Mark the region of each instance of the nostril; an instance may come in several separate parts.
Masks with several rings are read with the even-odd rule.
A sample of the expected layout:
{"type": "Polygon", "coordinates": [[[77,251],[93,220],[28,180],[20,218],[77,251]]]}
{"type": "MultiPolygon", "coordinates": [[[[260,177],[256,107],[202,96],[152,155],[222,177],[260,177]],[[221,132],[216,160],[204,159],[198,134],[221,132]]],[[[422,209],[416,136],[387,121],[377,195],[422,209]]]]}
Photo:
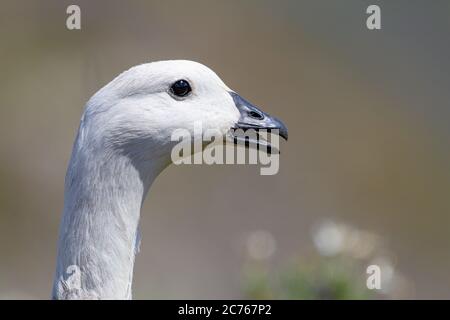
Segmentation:
{"type": "Polygon", "coordinates": [[[264,115],[258,112],[254,111],[250,111],[248,112],[248,116],[250,116],[250,117],[255,119],[260,120],[264,119],[264,115]]]}

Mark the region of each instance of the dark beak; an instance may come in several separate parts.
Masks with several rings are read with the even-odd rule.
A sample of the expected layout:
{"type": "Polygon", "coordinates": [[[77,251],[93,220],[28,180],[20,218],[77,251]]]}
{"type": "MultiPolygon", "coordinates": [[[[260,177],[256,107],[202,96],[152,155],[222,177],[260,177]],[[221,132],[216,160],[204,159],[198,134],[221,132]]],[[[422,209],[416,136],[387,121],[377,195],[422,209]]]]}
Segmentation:
{"type": "MultiPolygon", "coordinates": [[[[280,120],[264,112],[234,92],[230,92],[236,106],[240,113],[240,118],[233,129],[241,129],[245,131],[249,129],[253,129],[257,132],[263,130],[270,132],[275,132],[286,140],[288,140],[288,129],[280,120]]],[[[257,141],[252,141],[258,146],[265,145],[270,147],[267,141],[263,140],[258,137],[257,141]]],[[[235,134],[234,138],[235,144],[239,138],[235,134]]]]}

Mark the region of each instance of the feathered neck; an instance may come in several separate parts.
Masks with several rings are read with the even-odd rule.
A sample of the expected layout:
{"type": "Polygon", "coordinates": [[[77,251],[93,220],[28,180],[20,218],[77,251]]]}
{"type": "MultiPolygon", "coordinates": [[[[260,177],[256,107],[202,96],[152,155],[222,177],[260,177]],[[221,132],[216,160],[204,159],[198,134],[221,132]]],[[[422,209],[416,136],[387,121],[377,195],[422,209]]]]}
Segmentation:
{"type": "Polygon", "coordinates": [[[66,177],[63,215],[60,230],[58,245],[57,264],[52,296],[56,299],[131,299],[131,287],[135,254],[137,248],[138,228],[141,207],[151,183],[167,164],[159,159],[138,159],[127,153],[114,150],[97,141],[87,139],[82,122],[73,150],[66,177]]]}

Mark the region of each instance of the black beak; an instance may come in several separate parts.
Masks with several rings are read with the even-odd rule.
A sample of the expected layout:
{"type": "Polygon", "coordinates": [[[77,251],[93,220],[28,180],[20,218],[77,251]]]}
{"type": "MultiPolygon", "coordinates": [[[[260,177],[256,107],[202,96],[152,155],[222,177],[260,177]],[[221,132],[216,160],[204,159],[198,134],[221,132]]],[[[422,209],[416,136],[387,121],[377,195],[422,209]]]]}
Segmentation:
{"type": "MultiPolygon", "coordinates": [[[[272,131],[277,130],[278,135],[282,137],[286,140],[288,140],[288,130],[282,121],[262,111],[257,107],[252,104],[234,92],[230,92],[236,106],[240,113],[240,117],[238,121],[233,129],[241,129],[243,130],[252,129],[256,131],[263,130],[272,131]]],[[[255,141],[257,145],[261,145],[261,139],[258,139],[258,141],[255,141]]],[[[236,142],[236,135],[235,137],[235,144],[236,142]]]]}

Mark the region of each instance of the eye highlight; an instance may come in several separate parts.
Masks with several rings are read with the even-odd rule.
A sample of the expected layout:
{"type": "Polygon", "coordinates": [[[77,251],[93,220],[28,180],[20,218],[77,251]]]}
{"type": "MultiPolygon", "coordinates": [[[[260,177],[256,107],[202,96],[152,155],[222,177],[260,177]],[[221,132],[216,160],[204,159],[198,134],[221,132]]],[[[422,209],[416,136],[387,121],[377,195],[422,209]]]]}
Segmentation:
{"type": "Polygon", "coordinates": [[[182,80],[178,80],[171,85],[170,90],[172,94],[178,97],[184,97],[188,95],[192,90],[192,89],[188,81],[181,79],[182,80]]]}

